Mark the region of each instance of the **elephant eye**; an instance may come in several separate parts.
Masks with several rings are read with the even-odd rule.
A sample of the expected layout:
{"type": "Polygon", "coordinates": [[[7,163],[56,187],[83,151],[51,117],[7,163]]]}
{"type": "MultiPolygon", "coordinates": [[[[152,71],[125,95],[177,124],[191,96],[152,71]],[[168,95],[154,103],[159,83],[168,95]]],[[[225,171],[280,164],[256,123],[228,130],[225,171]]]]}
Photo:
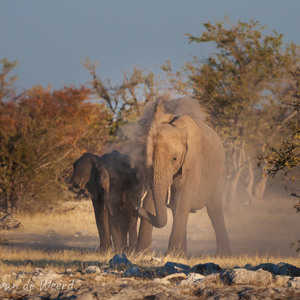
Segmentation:
{"type": "Polygon", "coordinates": [[[177,159],[177,157],[174,157],[173,160],[174,163],[177,159]]]}

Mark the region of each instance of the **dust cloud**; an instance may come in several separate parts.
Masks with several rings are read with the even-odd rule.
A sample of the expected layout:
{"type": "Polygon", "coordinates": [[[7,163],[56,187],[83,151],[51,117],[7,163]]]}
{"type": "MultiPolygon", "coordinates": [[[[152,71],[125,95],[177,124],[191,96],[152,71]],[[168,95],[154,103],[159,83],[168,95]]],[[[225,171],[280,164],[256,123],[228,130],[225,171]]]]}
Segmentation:
{"type": "MultiPolygon", "coordinates": [[[[272,185],[268,184],[264,198],[259,201],[251,203],[245,201],[246,196],[241,193],[233,203],[231,209],[224,209],[225,220],[233,254],[283,255],[297,255],[296,248],[292,243],[296,243],[300,238],[300,216],[292,207],[293,200],[282,184],[278,184],[272,185]]],[[[188,255],[194,255],[213,254],[216,250],[215,234],[205,208],[190,214],[187,229],[187,239],[188,255]]],[[[125,126],[122,131],[120,139],[128,139],[127,145],[115,143],[107,150],[117,149],[128,154],[137,166],[142,165],[145,159],[145,148],[141,147],[137,147],[136,141],[145,146],[145,139],[153,118],[155,106],[155,102],[150,101],[146,104],[143,115],[138,124],[125,126]]],[[[195,99],[187,98],[180,98],[172,100],[165,96],[162,99],[166,112],[176,115],[180,115],[187,114],[197,123],[205,119],[205,111],[199,111],[199,104],[195,99]]],[[[158,229],[154,228],[153,233],[152,249],[160,251],[166,251],[171,230],[172,224],[172,215],[170,210],[168,210],[168,225],[164,228],[158,229]]]]}
{"type": "MultiPolygon", "coordinates": [[[[263,198],[260,203],[254,206],[249,205],[234,207],[229,211],[224,209],[225,220],[233,254],[237,255],[242,254],[249,254],[283,256],[297,256],[296,247],[292,245],[300,239],[300,215],[293,209],[291,199],[288,195],[285,197],[263,198]]],[[[216,244],[214,231],[205,208],[193,214],[190,214],[187,229],[187,240],[188,256],[192,255],[196,256],[215,253],[216,249],[216,244]]],[[[168,213],[168,225],[162,229],[154,229],[152,246],[154,250],[166,251],[168,244],[168,239],[171,231],[172,223],[172,215],[170,210],[168,213]]]]}

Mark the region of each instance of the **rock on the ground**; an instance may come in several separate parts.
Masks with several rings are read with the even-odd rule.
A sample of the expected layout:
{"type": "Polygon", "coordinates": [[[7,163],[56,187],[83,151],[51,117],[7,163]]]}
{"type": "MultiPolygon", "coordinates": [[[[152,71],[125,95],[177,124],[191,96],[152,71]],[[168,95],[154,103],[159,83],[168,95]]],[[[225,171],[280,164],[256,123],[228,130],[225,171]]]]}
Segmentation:
{"type": "Polygon", "coordinates": [[[277,275],[287,276],[296,277],[300,276],[300,268],[298,268],[290,264],[281,262],[281,263],[276,264],[270,263],[263,263],[253,267],[251,265],[247,265],[243,268],[245,268],[249,270],[256,271],[260,269],[271,272],[272,274],[277,275]]]}
{"type": "Polygon", "coordinates": [[[140,267],[136,266],[134,266],[130,268],[123,273],[124,276],[127,277],[143,277],[144,275],[144,274],[140,267]]]}
{"type": "Polygon", "coordinates": [[[162,271],[162,272],[167,274],[168,275],[176,273],[185,273],[186,275],[190,273],[191,271],[191,267],[187,265],[173,262],[167,262],[164,267],[162,271]]]}
{"type": "Polygon", "coordinates": [[[194,273],[198,273],[204,275],[209,275],[211,274],[220,272],[222,269],[219,265],[212,263],[207,263],[203,264],[198,264],[194,266],[193,266],[191,271],[194,273]]]}
{"type": "Polygon", "coordinates": [[[89,266],[83,271],[87,274],[99,273],[101,272],[99,267],[97,266],[89,266]]]}
{"type": "Polygon", "coordinates": [[[220,276],[222,282],[226,284],[249,285],[265,286],[270,284],[273,283],[273,276],[270,272],[260,269],[257,271],[252,271],[244,269],[235,269],[231,270],[227,270],[221,273],[220,276]]]}
{"type": "Polygon", "coordinates": [[[300,289],[300,277],[293,277],[295,278],[291,278],[288,284],[289,287],[300,289]]]}
{"type": "Polygon", "coordinates": [[[206,277],[205,276],[197,273],[191,273],[185,278],[187,279],[182,280],[180,284],[181,285],[188,286],[193,285],[197,285],[202,280],[206,277]]]}
{"type": "Polygon", "coordinates": [[[189,266],[172,262],[167,263],[164,267],[144,268],[132,264],[125,255],[117,255],[110,262],[110,266],[116,268],[103,270],[103,266],[95,262],[86,262],[82,263],[84,271],[73,271],[59,273],[42,268],[36,268],[30,272],[13,272],[0,275],[0,299],[92,299],[162,299],[227,299],[300,299],[300,277],[277,275],[281,272],[297,272],[297,267],[286,264],[260,264],[263,268],[255,270],[253,266],[249,265],[244,268],[237,268],[219,271],[217,265],[211,264],[196,265],[199,271],[210,273],[210,276],[192,272],[189,266]],[[34,284],[33,290],[24,290],[24,285],[34,284]],[[46,280],[51,286],[52,282],[55,287],[47,289],[46,280]],[[4,290],[9,284],[10,290],[4,290]],[[41,282],[44,289],[40,290],[41,282]]]}
{"type": "Polygon", "coordinates": [[[110,267],[115,269],[122,270],[130,268],[132,265],[132,264],[128,259],[124,253],[120,254],[118,254],[114,255],[114,256],[109,262],[110,267]]]}

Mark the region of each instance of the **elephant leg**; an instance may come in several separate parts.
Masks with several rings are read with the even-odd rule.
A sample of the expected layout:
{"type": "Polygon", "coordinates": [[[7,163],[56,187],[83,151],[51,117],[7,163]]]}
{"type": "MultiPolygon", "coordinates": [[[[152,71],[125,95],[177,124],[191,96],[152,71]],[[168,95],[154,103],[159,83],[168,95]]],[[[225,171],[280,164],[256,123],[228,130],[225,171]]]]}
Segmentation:
{"type": "Polygon", "coordinates": [[[215,232],[216,237],[217,249],[217,254],[226,255],[232,254],[231,253],[230,244],[225,224],[222,203],[222,194],[218,192],[218,195],[212,197],[211,201],[209,201],[207,205],[207,209],[208,215],[210,219],[215,232]]]}
{"type": "Polygon", "coordinates": [[[114,217],[110,216],[110,229],[113,241],[114,249],[117,253],[123,250],[127,245],[127,233],[128,229],[124,224],[123,215],[118,215],[120,216],[114,217]]]}
{"type": "Polygon", "coordinates": [[[131,249],[136,246],[137,240],[137,220],[138,220],[137,216],[132,215],[129,222],[129,248],[131,249]]]}
{"type": "Polygon", "coordinates": [[[190,210],[185,207],[183,207],[177,206],[179,207],[175,207],[172,211],[173,215],[173,224],[171,233],[169,241],[168,251],[166,252],[170,253],[174,252],[176,253],[178,252],[183,254],[186,255],[187,251],[187,245],[186,232],[189,213],[190,210]]]}
{"type": "MultiPolygon", "coordinates": [[[[141,218],[141,221],[138,236],[136,250],[137,252],[141,252],[145,251],[150,250],[152,241],[152,236],[153,226],[147,221],[143,218],[141,218]]],[[[145,199],[144,198],[143,208],[153,214],[155,214],[154,201],[153,203],[152,192],[150,188],[148,192],[148,193],[145,199]]]]}
{"type": "Polygon", "coordinates": [[[98,232],[100,241],[100,245],[99,250],[104,251],[106,251],[111,245],[111,241],[109,227],[108,213],[103,204],[99,202],[98,198],[97,200],[93,200],[93,203],[95,216],[98,232]]]}

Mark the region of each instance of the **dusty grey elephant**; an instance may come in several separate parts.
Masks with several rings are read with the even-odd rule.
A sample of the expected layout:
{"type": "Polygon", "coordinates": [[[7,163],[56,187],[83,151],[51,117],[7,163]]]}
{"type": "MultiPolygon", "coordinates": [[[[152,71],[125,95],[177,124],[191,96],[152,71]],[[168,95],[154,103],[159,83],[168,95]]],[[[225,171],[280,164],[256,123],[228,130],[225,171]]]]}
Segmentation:
{"type": "MultiPolygon", "coordinates": [[[[199,118],[199,108],[196,107],[195,100],[191,101],[198,112],[190,112],[188,108],[176,111],[176,105],[165,104],[161,101],[157,101],[153,107],[153,117],[146,117],[141,122],[143,126],[148,127],[148,133],[145,140],[145,165],[146,179],[150,188],[143,207],[137,208],[142,220],[137,247],[138,251],[147,249],[151,240],[152,226],[160,228],[167,224],[167,207],[171,208],[173,216],[173,225],[169,241],[168,252],[180,250],[186,252],[187,248],[186,239],[186,229],[189,213],[206,207],[216,235],[217,247],[218,252],[224,254],[230,254],[230,246],[224,220],[222,203],[224,162],[225,158],[223,146],[217,134],[201,120],[203,116],[199,118]],[[175,111],[177,116],[164,111],[175,111]],[[184,114],[186,110],[188,114],[184,114]]],[[[182,103],[187,99],[181,99],[182,103]]]]}
{"type": "Polygon", "coordinates": [[[136,211],[131,203],[131,199],[135,193],[137,185],[136,171],[130,165],[129,157],[114,150],[110,153],[100,157],[90,153],[86,153],[73,163],[74,170],[72,180],[76,184],[82,189],[91,197],[93,204],[96,222],[100,240],[100,250],[107,250],[111,245],[111,237],[112,237],[115,250],[118,251],[122,250],[128,246],[127,239],[127,233],[129,233],[129,248],[133,247],[137,239],[137,216],[136,211]]]}

